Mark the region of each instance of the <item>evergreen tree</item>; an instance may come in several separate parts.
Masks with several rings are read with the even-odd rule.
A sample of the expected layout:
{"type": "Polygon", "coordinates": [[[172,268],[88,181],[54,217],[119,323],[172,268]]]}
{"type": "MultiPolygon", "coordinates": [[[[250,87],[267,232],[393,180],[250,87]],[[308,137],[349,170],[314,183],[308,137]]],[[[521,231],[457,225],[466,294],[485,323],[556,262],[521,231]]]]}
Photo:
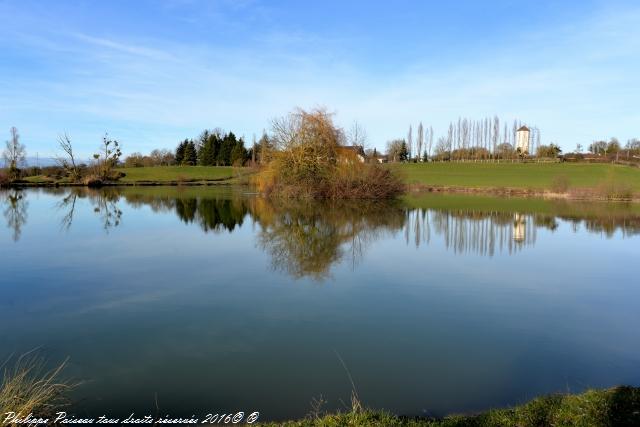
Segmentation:
{"type": "Polygon", "coordinates": [[[210,131],[206,130],[202,132],[199,138],[197,146],[197,154],[198,164],[203,166],[207,165],[206,161],[208,148],[207,143],[210,136],[210,131]]]}
{"type": "Polygon", "coordinates": [[[179,143],[176,149],[175,156],[175,161],[177,165],[181,165],[182,164],[184,160],[185,150],[188,143],[188,140],[185,139],[185,141],[179,143]]]}
{"type": "Polygon", "coordinates": [[[240,138],[233,147],[230,158],[230,165],[242,166],[247,158],[247,151],[244,146],[244,142],[242,138],[240,138]]]}
{"type": "Polygon", "coordinates": [[[259,164],[263,164],[268,162],[270,158],[270,153],[272,150],[272,144],[269,139],[268,135],[263,130],[263,134],[258,142],[259,148],[258,154],[259,164]]]}
{"type": "Polygon", "coordinates": [[[189,165],[196,165],[197,163],[197,153],[194,141],[190,140],[191,141],[188,141],[185,147],[183,163],[189,165]]]}
{"type": "Polygon", "coordinates": [[[217,157],[218,163],[219,165],[226,166],[231,165],[231,154],[237,142],[235,135],[230,131],[223,139],[221,142],[217,157]]]}
{"type": "Polygon", "coordinates": [[[207,163],[209,148],[207,142],[203,143],[205,144],[200,145],[200,146],[197,153],[198,163],[199,165],[204,166],[208,166],[209,164],[207,163]]]}
{"type": "Polygon", "coordinates": [[[404,141],[403,140],[401,147],[399,155],[399,160],[402,162],[407,161],[408,159],[409,154],[406,142],[404,141]]]}
{"type": "Polygon", "coordinates": [[[208,156],[207,160],[207,164],[212,165],[217,165],[217,155],[220,148],[220,138],[219,134],[215,133],[210,136],[208,141],[209,149],[207,154],[208,156]]]}

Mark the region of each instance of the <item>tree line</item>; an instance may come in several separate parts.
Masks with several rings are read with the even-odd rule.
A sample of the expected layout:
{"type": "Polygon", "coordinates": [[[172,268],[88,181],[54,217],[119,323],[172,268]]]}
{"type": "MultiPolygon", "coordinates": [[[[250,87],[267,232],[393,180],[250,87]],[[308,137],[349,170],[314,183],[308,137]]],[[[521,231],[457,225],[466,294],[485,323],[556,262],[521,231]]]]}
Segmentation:
{"type": "Polygon", "coordinates": [[[206,130],[195,140],[186,139],[179,143],[175,151],[175,164],[184,165],[219,166],[242,166],[249,158],[249,154],[245,147],[243,138],[237,138],[233,132],[225,133],[219,130],[206,130]]]}
{"type": "Polygon", "coordinates": [[[254,136],[252,145],[247,150],[243,136],[239,138],[232,132],[225,132],[219,129],[203,131],[198,138],[184,140],[179,143],[173,152],[166,150],[153,150],[148,156],[140,153],[133,153],[125,159],[124,166],[129,167],[160,166],[170,165],[231,166],[242,166],[248,164],[261,164],[269,158],[269,152],[273,151],[273,144],[270,137],[265,132],[257,142],[254,136]]]}
{"type": "Polygon", "coordinates": [[[404,161],[419,162],[433,160],[439,161],[456,160],[484,160],[514,158],[527,156],[536,152],[541,145],[541,132],[536,126],[529,126],[529,150],[519,153],[516,147],[517,131],[522,125],[521,120],[515,120],[511,123],[501,121],[498,117],[494,116],[476,120],[462,117],[449,124],[446,135],[436,138],[432,126],[427,128],[421,123],[417,126],[415,136],[413,130],[414,126],[410,125],[406,138],[392,140],[387,143],[387,155],[389,161],[404,161]]]}

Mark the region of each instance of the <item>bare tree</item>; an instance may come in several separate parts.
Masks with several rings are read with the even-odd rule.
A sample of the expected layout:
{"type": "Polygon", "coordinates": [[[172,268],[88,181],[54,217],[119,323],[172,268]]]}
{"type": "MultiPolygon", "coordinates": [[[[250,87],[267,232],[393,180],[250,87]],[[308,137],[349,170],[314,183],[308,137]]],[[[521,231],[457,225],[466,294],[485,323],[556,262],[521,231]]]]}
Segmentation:
{"type": "Polygon", "coordinates": [[[348,133],[348,137],[347,139],[350,145],[357,146],[364,148],[367,142],[367,137],[366,130],[355,120],[348,133]]]}
{"type": "Polygon", "coordinates": [[[423,143],[424,143],[424,131],[423,127],[422,122],[420,122],[418,127],[417,134],[417,138],[416,142],[417,146],[417,152],[416,156],[419,162],[421,160],[423,143]]]}
{"type": "Polygon", "coordinates": [[[405,141],[401,139],[396,139],[388,142],[387,143],[386,151],[389,162],[397,162],[402,160],[403,154],[403,146],[407,147],[405,141]]]}
{"type": "Polygon", "coordinates": [[[413,140],[412,131],[412,127],[410,124],[407,138],[408,158],[410,159],[412,158],[413,150],[413,140]]]}
{"type": "Polygon", "coordinates": [[[11,136],[11,140],[5,142],[6,146],[2,154],[5,162],[5,166],[9,168],[9,172],[15,179],[19,173],[18,167],[24,164],[26,156],[26,149],[24,145],[19,142],[19,134],[17,128],[13,127],[10,130],[11,136]]]}
{"type": "Polygon", "coordinates": [[[492,141],[493,145],[493,151],[492,149],[494,156],[495,156],[498,143],[499,143],[500,137],[500,124],[499,119],[496,114],[496,116],[494,116],[493,125],[493,137],[492,141]]]}
{"type": "Polygon", "coordinates": [[[431,157],[431,151],[433,143],[434,135],[433,129],[430,125],[429,129],[428,144],[428,157],[431,157]]]}
{"type": "Polygon", "coordinates": [[[78,166],[76,162],[71,140],[67,133],[58,137],[58,144],[65,154],[67,158],[59,157],[55,160],[66,170],[74,181],[78,180],[81,174],[78,166]]]}

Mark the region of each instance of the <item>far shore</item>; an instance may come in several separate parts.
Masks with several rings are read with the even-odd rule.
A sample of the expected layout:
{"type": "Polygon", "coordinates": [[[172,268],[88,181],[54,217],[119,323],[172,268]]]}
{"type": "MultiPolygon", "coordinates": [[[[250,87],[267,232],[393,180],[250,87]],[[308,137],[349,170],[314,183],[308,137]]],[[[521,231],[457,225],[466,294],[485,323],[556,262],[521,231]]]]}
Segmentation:
{"type": "MultiPolygon", "coordinates": [[[[527,197],[589,201],[640,201],[640,168],[606,164],[465,164],[452,163],[421,164],[389,164],[403,177],[408,194],[446,193],[496,195],[507,197],[527,197]]],[[[247,167],[159,166],[157,167],[119,168],[124,175],[119,181],[104,182],[99,186],[202,186],[237,185],[248,186],[256,169],[247,167]]],[[[14,188],[51,187],[74,187],[87,185],[43,176],[28,177],[4,186],[14,188]]]]}

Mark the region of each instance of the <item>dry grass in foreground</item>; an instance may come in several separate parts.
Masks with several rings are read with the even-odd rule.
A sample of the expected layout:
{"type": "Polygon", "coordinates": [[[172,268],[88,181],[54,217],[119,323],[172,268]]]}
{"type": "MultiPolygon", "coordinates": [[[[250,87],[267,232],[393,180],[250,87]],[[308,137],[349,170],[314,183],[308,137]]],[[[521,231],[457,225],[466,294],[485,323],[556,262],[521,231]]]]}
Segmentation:
{"type": "Polygon", "coordinates": [[[33,351],[18,357],[15,361],[11,358],[2,364],[3,372],[2,382],[0,384],[0,415],[10,412],[19,413],[24,416],[31,414],[36,417],[45,418],[54,414],[66,404],[65,395],[73,385],[60,379],[60,374],[67,361],[52,369],[47,369],[44,359],[40,358],[33,351]],[[13,367],[8,367],[11,363],[13,367]]]}

